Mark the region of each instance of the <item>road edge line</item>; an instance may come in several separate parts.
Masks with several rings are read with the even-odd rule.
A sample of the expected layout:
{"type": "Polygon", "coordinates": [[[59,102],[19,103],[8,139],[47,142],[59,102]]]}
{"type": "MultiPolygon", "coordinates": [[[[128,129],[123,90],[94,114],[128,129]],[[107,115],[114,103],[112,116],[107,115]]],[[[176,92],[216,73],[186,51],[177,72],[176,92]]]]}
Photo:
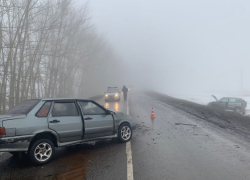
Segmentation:
{"type": "MultiPolygon", "coordinates": [[[[132,154],[131,143],[130,141],[126,143],[126,147],[127,161],[127,180],[134,180],[133,171],[133,167],[132,154]]],[[[129,110],[128,101],[129,97],[128,99],[129,96],[127,96],[127,113],[129,116],[129,110]]]]}

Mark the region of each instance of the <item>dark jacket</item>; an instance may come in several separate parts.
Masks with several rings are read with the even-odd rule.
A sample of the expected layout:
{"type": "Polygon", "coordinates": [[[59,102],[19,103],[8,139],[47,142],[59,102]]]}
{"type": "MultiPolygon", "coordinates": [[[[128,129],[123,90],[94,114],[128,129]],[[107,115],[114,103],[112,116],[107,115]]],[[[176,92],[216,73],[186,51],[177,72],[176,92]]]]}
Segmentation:
{"type": "Polygon", "coordinates": [[[123,93],[127,93],[128,92],[128,88],[127,88],[124,86],[123,85],[122,91],[123,93]]]}

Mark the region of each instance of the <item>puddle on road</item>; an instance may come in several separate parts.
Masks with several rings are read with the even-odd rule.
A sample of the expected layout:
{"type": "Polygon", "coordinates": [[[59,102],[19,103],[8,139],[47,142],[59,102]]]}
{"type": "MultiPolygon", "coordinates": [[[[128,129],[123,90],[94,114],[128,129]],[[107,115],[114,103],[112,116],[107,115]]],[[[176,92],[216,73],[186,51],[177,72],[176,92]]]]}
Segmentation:
{"type": "Polygon", "coordinates": [[[60,165],[65,164],[69,168],[63,172],[56,174],[51,174],[44,176],[43,180],[83,180],[86,178],[87,168],[89,164],[92,160],[95,155],[96,151],[95,149],[99,150],[98,149],[109,145],[116,144],[117,144],[116,141],[110,140],[106,140],[102,141],[95,141],[82,144],[84,145],[79,145],[74,148],[75,147],[69,147],[70,151],[72,152],[69,156],[61,158],[59,159],[64,162],[60,165]]]}
{"type": "Polygon", "coordinates": [[[68,172],[53,176],[54,175],[49,175],[44,177],[45,180],[84,180],[85,178],[86,173],[86,169],[84,168],[78,168],[80,169],[73,170],[68,172]]]}
{"type": "Polygon", "coordinates": [[[116,111],[121,111],[121,108],[119,103],[118,102],[114,102],[110,103],[106,102],[104,106],[105,108],[116,111]]]}

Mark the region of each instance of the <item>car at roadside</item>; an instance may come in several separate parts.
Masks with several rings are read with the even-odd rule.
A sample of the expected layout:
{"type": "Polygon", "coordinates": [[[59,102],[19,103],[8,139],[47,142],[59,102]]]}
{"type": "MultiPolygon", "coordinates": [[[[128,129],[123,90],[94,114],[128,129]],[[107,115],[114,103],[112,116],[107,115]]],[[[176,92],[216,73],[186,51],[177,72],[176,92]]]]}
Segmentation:
{"type": "Polygon", "coordinates": [[[105,102],[110,101],[120,101],[120,95],[121,91],[117,88],[119,87],[108,87],[106,92],[104,92],[104,96],[105,102]]]}
{"type": "Polygon", "coordinates": [[[21,153],[27,153],[30,158],[35,164],[40,165],[47,163],[52,160],[55,153],[55,148],[60,147],[73,145],[95,140],[110,139],[117,138],[121,142],[127,142],[131,140],[133,131],[136,127],[136,124],[134,123],[129,115],[123,113],[110,111],[94,101],[86,99],[30,99],[22,102],[11,110],[6,114],[0,116],[0,152],[9,152],[14,155],[18,155],[21,153]]]}
{"type": "Polygon", "coordinates": [[[218,100],[216,96],[212,95],[212,97],[217,101],[211,102],[207,105],[209,106],[220,109],[226,110],[233,111],[240,114],[245,114],[245,110],[247,106],[247,102],[243,99],[242,98],[228,97],[224,97],[219,100],[218,100]]]}

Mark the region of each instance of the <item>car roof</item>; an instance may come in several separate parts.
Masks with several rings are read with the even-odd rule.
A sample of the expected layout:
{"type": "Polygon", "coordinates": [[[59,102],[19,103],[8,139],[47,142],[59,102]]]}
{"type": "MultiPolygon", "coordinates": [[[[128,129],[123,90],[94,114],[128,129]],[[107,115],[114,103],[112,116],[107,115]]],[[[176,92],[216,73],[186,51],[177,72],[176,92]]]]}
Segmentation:
{"type": "Polygon", "coordinates": [[[118,87],[107,87],[107,89],[118,89],[118,87]]]}
{"type": "Polygon", "coordinates": [[[44,101],[49,101],[62,100],[75,100],[73,101],[77,100],[81,100],[92,101],[94,100],[89,99],[75,98],[42,98],[44,99],[40,99],[44,101]]]}
{"type": "Polygon", "coordinates": [[[241,99],[242,101],[242,98],[232,97],[222,97],[222,98],[235,99],[241,99]]]}

